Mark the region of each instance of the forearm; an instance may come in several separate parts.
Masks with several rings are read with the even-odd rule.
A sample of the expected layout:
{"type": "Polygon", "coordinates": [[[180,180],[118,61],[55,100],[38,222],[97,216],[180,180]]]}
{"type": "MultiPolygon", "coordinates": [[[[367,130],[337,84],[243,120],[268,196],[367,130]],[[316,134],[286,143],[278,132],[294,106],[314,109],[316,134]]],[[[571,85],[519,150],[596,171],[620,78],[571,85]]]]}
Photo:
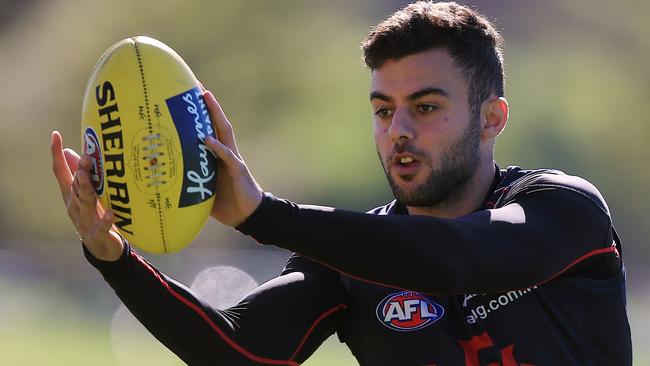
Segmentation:
{"type": "Polygon", "coordinates": [[[322,314],[334,315],[345,307],[340,305],[341,295],[334,289],[329,279],[300,273],[289,273],[273,280],[255,290],[237,305],[229,309],[221,311],[212,307],[189,289],[158,271],[127,245],[122,257],[115,262],[99,261],[86,251],[86,255],[91,264],[96,267],[123,302],[140,322],[162,343],[190,365],[296,365],[309,356],[320,342],[334,331],[336,316],[322,318],[322,314]],[[306,334],[315,319],[323,319],[312,332],[306,334]],[[297,320],[293,309],[299,309],[305,313],[303,318],[297,320]]]}
{"type": "Polygon", "coordinates": [[[203,302],[186,288],[158,271],[131,249],[127,243],[123,255],[115,262],[98,261],[84,248],[85,255],[91,264],[100,270],[101,274],[125,305],[142,324],[162,343],[190,365],[199,364],[219,364],[225,359],[239,362],[234,364],[245,364],[240,356],[227,347],[224,336],[232,331],[232,325],[224,315],[203,302]]]}

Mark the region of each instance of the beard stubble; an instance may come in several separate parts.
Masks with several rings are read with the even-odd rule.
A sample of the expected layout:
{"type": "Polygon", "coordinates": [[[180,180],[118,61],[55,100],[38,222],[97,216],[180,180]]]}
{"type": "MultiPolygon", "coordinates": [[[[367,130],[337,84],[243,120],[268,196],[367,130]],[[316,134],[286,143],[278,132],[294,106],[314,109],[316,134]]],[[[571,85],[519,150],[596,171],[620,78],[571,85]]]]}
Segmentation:
{"type": "MultiPolygon", "coordinates": [[[[441,160],[441,165],[439,169],[433,169],[430,159],[426,153],[408,144],[396,145],[392,154],[385,164],[381,158],[383,168],[396,201],[403,206],[426,207],[439,206],[453,202],[464,192],[469,182],[474,175],[479,163],[480,123],[475,119],[468,126],[461,137],[442,153],[441,160]],[[430,173],[423,183],[412,190],[406,191],[397,184],[389,172],[387,165],[391,164],[393,154],[409,152],[418,158],[422,164],[426,164],[431,168],[430,173]]],[[[414,176],[403,176],[403,180],[408,181],[412,180],[414,176]]]]}

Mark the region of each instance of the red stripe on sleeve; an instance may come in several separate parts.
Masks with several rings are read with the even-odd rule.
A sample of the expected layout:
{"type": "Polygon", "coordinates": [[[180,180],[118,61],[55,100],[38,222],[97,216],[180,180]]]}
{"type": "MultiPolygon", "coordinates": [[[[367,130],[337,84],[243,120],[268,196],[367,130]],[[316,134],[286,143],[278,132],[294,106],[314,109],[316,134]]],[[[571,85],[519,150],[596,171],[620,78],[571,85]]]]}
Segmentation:
{"type": "Polygon", "coordinates": [[[173,289],[171,287],[148,263],[135,252],[131,250],[131,255],[153,274],[158,280],[168,291],[173,296],[191,309],[207,322],[216,333],[231,347],[247,358],[255,362],[272,365],[284,365],[299,366],[299,363],[291,360],[276,360],[257,356],[251,353],[228,337],[214,322],[201,308],[184,297],[173,289]]]}
{"type": "Polygon", "coordinates": [[[293,354],[290,359],[292,360],[295,358],[306,342],[309,336],[313,331],[318,324],[324,319],[331,314],[335,313],[337,311],[342,310],[348,307],[344,304],[340,304],[326,311],[314,321],[299,344],[297,348],[293,354]]]}
{"type": "MultiPolygon", "coordinates": [[[[548,282],[557,277],[582,261],[590,257],[601,254],[614,253],[618,256],[621,256],[615,246],[609,246],[611,247],[597,249],[587,253],[572,262],[557,273],[547,279],[530,286],[537,286],[548,282]]],[[[410,291],[412,290],[401,287],[370,280],[349,274],[337,268],[314,259],[310,258],[312,260],[317,262],[342,274],[353,279],[368,283],[375,285],[402,290],[410,291]]],[[[429,294],[425,292],[418,292],[422,294],[429,294]]]]}
{"type": "Polygon", "coordinates": [[[587,253],[580,257],[575,260],[568,265],[557,273],[553,275],[547,279],[535,285],[540,285],[548,282],[559,276],[577,264],[595,255],[611,253],[615,253],[617,257],[620,256],[619,252],[615,246],[609,246],[611,247],[597,249],[587,253]]]}

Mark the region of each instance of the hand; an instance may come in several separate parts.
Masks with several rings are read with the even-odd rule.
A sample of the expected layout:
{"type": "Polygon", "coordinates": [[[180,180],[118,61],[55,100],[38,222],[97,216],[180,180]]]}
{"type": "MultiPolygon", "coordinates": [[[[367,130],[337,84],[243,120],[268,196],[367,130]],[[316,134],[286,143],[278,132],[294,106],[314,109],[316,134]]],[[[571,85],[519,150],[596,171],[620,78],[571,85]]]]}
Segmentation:
{"type": "Polygon", "coordinates": [[[206,145],[219,156],[217,184],[215,195],[215,202],[211,214],[218,221],[226,225],[234,227],[242,223],[252,214],[262,201],[262,190],[254,179],[238,151],[232,127],[213,94],[206,90],[203,95],[207,107],[216,133],[217,139],[210,137],[205,138],[206,145]]]}
{"type": "Polygon", "coordinates": [[[97,197],[90,180],[90,162],[88,156],[80,157],[73,149],[62,149],[63,143],[62,138],[57,130],[52,133],[51,145],[52,163],[53,171],[60,188],[63,200],[67,208],[68,215],[86,247],[97,259],[108,261],[115,261],[121,256],[123,249],[123,243],[120,236],[113,226],[113,213],[109,210],[105,211],[97,201],[97,197]]]}

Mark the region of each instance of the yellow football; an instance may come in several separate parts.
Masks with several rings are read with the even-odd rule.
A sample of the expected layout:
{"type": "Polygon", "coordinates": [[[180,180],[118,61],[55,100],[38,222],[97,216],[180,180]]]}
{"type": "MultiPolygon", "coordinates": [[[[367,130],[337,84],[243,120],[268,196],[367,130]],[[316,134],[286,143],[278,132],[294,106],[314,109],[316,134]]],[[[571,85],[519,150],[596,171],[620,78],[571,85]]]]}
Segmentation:
{"type": "Polygon", "coordinates": [[[98,61],[87,84],[83,100],[81,127],[83,152],[91,156],[91,179],[103,207],[113,209],[116,227],[123,236],[137,247],[152,253],[167,253],[181,250],[192,242],[204,225],[213,205],[217,173],[217,159],[205,144],[205,137],[214,133],[207,109],[203,101],[200,83],[179,55],[163,43],[149,37],[139,36],[122,40],[108,49],[98,61]]]}

